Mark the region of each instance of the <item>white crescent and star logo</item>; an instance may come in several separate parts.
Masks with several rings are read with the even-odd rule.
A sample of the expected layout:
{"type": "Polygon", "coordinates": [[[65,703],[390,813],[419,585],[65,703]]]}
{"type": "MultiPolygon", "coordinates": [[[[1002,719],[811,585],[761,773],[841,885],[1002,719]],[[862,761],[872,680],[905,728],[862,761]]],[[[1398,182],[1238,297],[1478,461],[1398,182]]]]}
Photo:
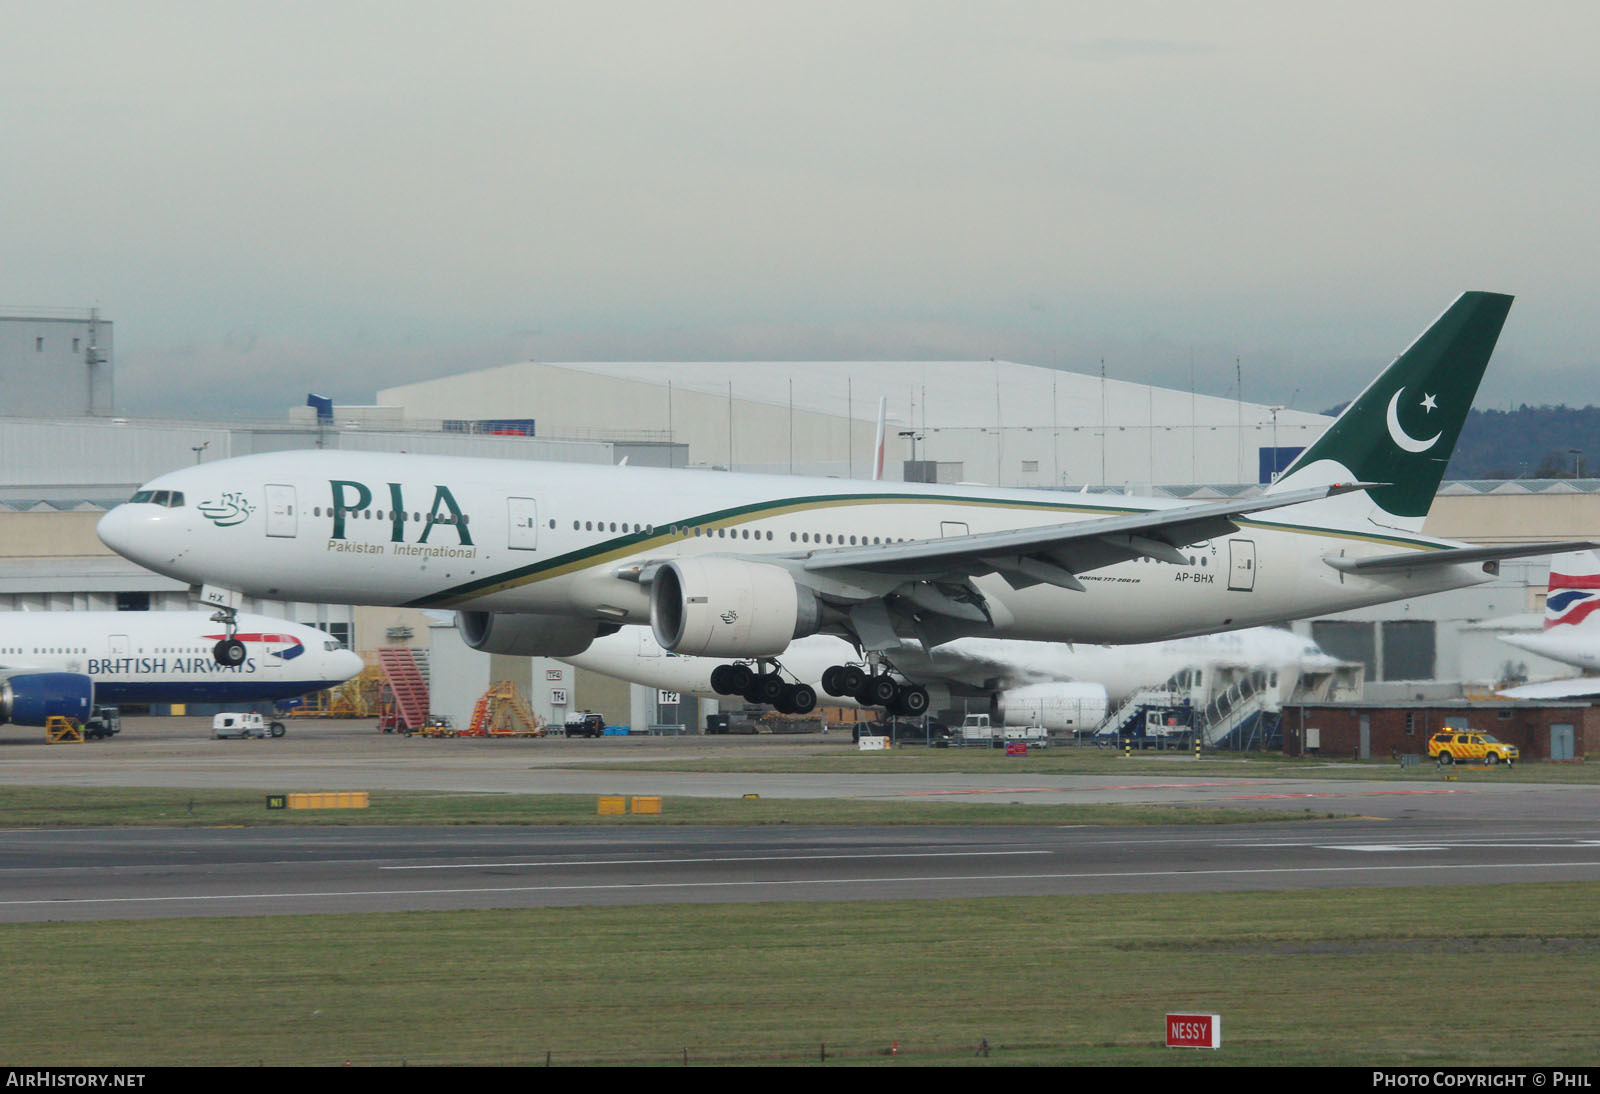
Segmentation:
{"type": "MultiPolygon", "coordinates": [[[[1434,446],[1443,434],[1437,432],[1432,438],[1421,440],[1410,436],[1401,426],[1397,411],[1398,406],[1405,389],[1401,388],[1395,392],[1388,405],[1387,416],[1387,428],[1392,441],[1405,452],[1416,453],[1425,452],[1434,446]]],[[[1437,408],[1435,394],[1425,394],[1419,404],[1427,414],[1437,408]]]]}

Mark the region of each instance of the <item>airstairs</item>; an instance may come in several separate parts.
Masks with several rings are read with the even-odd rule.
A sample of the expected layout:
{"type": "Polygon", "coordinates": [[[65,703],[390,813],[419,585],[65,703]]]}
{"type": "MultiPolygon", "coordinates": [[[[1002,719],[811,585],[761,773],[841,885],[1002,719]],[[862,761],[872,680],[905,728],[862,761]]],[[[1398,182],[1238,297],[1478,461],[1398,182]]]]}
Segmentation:
{"type": "Polygon", "coordinates": [[[429,713],[429,692],[426,656],[405,647],[383,647],[378,650],[379,663],[394,703],[396,727],[402,731],[418,731],[425,726],[429,713]]]}

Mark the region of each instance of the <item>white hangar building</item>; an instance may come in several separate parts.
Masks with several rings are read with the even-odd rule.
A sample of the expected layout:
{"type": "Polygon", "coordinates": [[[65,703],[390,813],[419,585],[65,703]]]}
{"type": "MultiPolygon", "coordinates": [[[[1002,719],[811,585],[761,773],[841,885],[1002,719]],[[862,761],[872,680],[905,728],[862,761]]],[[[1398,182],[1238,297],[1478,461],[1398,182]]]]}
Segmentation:
{"type": "Polygon", "coordinates": [[[401,408],[408,419],[532,419],[535,436],[673,442],[687,446],[688,466],[869,478],[879,399],[887,399],[886,478],[1046,487],[1102,485],[1143,490],[1155,485],[1260,482],[1264,449],[1305,447],[1332,422],[1320,415],[1004,361],[518,363],[378,391],[378,403],[401,408]]]}

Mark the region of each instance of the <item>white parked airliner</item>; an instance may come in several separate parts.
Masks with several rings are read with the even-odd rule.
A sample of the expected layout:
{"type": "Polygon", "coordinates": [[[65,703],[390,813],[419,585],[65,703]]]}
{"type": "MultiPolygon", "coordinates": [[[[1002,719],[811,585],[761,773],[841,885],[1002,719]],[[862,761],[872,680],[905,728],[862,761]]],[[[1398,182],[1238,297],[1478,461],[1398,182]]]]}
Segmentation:
{"type": "MultiPolygon", "coordinates": [[[[1201,706],[1210,692],[1256,670],[1266,672],[1274,686],[1283,675],[1286,694],[1303,672],[1331,672],[1342,666],[1310,640],[1278,627],[1249,629],[1155,643],[1109,646],[963,638],[926,650],[907,642],[894,658],[897,671],[932,694],[932,709],[971,707],[988,711],[1000,721],[1036,722],[1060,730],[1079,726],[1050,725],[1051,712],[1096,708],[1098,718],[1142,688],[1160,686],[1177,677],[1184,693],[1201,706]]],[[[584,652],[562,659],[569,664],[656,689],[714,698],[728,693],[713,685],[713,675],[725,666],[719,659],[669,653],[644,628],[629,628],[595,640],[584,652]]],[[[826,690],[823,680],[834,666],[854,656],[845,639],[816,634],[795,640],[782,657],[785,669],[814,690],[826,690]]],[[[840,695],[830,702],[843,706],[859,705],[852,695],[840,695]]]]}
{"type": "MultiPolygon", "coordinates": [[[[915,714],[927,708],[928,692],[892,673],[909,639],[925,650],[962,637],[1103,643],[1145,642],[1268,624],[1487,581],[1498,559],[1592,544],[1479,547],[1423,537],[1419,531],[1509,309],[1509,296],[1471,291],[1458,298],[1261,497],[1201,503],[1007,489],[319,450],[261,454],[189,467],[160,476],[101,519],[99,535],[112,549],[153,570],[190,583],[228,629],[243,597],[458,608],[466,641],[491,652],[571,656],[624,625],[648,625],[669,651],[729,659],[735,689],[803,712],[816,698],[808,684],[786,682],[780,659],[793,639],[816,633],[841,635],[861,652],[860,664],[835,666],[858,699],[915,714]]],[[[241,651],[225,638],[215,656],[231,663],[241,651]]]]}
{"type": "Polygon", "coordinates": [[[233,702],[266,701],[306,694],[342,683],[363,670],[363,659],[317,628],[259,615],[238,614],[236,639],[245,647],[245,657],[237,664],[221,665],[214,658],[214,646],[224,635],[207,612],[148,612],[0,612],[0,723],[40,725],[52,714],[84,721],[94,704],[233,702]]]}

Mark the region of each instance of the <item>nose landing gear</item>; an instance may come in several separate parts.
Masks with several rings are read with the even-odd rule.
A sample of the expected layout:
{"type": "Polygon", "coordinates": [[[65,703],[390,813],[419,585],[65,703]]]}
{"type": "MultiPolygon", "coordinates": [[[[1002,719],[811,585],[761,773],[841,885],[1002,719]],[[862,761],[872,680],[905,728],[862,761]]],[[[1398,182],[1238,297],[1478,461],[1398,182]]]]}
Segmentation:
{"type": "Polygon", "coordinates": [[[235,609],[224,607],[211,616],[212,621],[223,623],[226,636],[214,645],[213,656],[216,663],[228,667],[236,667],[244,662],[246,655],[244,644],[236,638],[238,627],[235,609]]]}

